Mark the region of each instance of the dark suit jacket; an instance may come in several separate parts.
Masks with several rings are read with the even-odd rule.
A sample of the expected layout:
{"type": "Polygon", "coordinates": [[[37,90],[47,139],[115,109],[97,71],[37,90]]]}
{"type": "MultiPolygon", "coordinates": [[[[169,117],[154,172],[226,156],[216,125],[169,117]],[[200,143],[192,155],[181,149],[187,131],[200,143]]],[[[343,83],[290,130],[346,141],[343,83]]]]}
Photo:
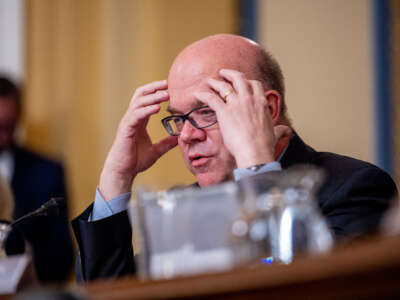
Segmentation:
{"type": "MultiPolygon", "coordinates": [[[[364,235],[375,231],[384,213],[397,193],[395,184],[389,175],[372,164],[351,158],[327,152],[317,152],[303,142],[295,133],[281,160],[281,164],[284,169],[297,164],[310,164],[321,168],[326,171],[327,178],[326,182],[319,191],[318,198],[319,206],[329,225],[337,237],[364,235]]],[[[72,222],[80,249],[81,279],[86,280],[108,277],[115,277],[134,272],[135,268],[131,240],[131,231],[127,214],[123,212],[105,219],[93,222],[87,222],[92,207],[89,207],[84,213],[72,222]]]]}
{"type": "MultiPolygon", "coordinates": [[[[25,222],[18,226],[18,231],[15,230],[8,239],[7,246],[9,253],[18,253],[23,251],[24,245],[20,234],[31,244],[34,256],[34,264],[38,277],[42,282],[57,281],[65,280],[73,264],[73,249],[70,235],[68,218],[66,213],[60,216],[38,217],[25,222]]],[[[66,197],[63,170],[60,164],[46,159],[34,153],[19,147],[13,147],[12,151],[14,156],[15,166],[11,185],[15,201],[14,220],[38,208],[52,197],[66,197]]]]}

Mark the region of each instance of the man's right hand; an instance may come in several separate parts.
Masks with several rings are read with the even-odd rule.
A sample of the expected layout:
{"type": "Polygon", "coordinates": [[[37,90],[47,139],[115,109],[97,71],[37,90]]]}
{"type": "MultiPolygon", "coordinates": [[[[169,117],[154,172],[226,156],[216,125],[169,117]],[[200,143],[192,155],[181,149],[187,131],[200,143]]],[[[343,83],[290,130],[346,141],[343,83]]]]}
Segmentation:
{"type": "Polygon", "coordinates": [[[147,84],[138,88],[135,92],[132,98],[127,111],[120,122],[116,137],[107,157],[100,178],[99,189],[103,197],[107,201],[117,196],[130,191],[134,179],[138,173],[147,169],[155,163],[158,158],[177,145],[177,136],[170,136],[163,139],[157,143],[153,144],[146,129],[150,116],[159,112],[160,108],[160,103],[169,100],[169,95],[167,89],[167,81],[163,80],[147,84]]]}

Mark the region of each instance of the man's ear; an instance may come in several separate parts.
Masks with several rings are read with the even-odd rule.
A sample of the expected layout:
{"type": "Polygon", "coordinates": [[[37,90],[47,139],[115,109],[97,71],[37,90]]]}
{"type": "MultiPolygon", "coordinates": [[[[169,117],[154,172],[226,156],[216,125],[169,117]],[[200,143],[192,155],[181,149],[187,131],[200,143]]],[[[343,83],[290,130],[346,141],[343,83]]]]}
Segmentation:
{"type": "Polygon", "coordinates": [[[281,104],[281,97],[279,93],[274,90],[270,90],[265,92],[265,95],[267,100],[269,112],[274,125],[277,125],[280,118],[281,104]]]}

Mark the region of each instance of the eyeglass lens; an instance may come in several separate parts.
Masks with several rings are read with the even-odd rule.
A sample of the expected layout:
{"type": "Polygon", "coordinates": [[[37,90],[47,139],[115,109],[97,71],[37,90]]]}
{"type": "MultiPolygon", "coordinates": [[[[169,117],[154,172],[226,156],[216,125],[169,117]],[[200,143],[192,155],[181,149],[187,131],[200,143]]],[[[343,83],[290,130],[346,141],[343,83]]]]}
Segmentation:
{"type": "Polygon", "coordinates": [[[182,131],[184,124],[187,118],[195,128],[204,128],[212,125],[216,123],[217,119],[216,115],[214,111],[208,107],[201,107],[190,112],[187,116],[174,116],[168,117],[167,123],[171,130],[173,134],[178,134],[182,131]]]}

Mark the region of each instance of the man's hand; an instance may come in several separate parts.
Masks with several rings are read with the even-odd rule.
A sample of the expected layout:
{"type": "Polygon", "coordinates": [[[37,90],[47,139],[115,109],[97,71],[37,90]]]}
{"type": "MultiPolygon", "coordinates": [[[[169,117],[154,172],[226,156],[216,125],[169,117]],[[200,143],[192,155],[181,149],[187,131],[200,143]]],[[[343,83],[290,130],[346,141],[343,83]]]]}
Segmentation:
{"type": "Polygon", "coordinates": [[[177,145],[177,137],[170,136],[157,143],[153,144],[148,134],[146,129],[150,116],[159,112],[160,108],[160,103],[169,100],[169,95],[167,89],[167,81],[161,81],[153,82],[138,88],[135,92],[132,98],[128,109],[120,122],[115,140],[107,157],[100,178],[99,189],[105,200],[109,200],[119,195],[130,191],[132,183],[137,174],[147,169],[156,162],[158,158],[177,145]]]}
{"type": "Polygon", "coordinates": [[[198,99],[206,104],[216,112],[220,129],[224,139],[224,143],[235,159],[238,168],[245,168],[254,165],[267,163],[275,161],[275,146],[278,140],[282,137],[290,134],[290,129],[286,126],[280,125],[274,126],[271,117],[265,92],[261,82],[254,80],[247,80],[244,74],[234,70],[223,69],[218,73],[224,80],[209,79],[208,84],[216,93],[208,92],[199,92],[195,94],[198,99]]]}

